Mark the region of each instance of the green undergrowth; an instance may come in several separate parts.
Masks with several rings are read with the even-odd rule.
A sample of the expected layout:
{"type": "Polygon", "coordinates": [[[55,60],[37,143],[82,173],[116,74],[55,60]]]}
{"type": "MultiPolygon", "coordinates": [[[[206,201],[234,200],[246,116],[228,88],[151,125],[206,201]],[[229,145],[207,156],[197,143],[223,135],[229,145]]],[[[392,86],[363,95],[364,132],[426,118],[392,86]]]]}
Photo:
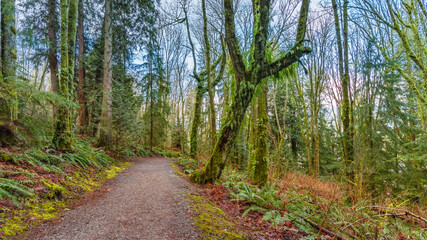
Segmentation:
{"type": "Polygon", "coordinates": [[[47,179],[42,179],[44,189],[41,193],[30,198],[22,199],[22,207],[18,209],[17,208],[3,209],[0,213],[0,225],[1,229],[0,234],[0,239],[7,239],[17,234],[21,234],[31,227],[33,227],[45,221],[59,217],[65,211],[70,209],[66,208],[74,201],[84,194],[96,190],[105,180],[113,178],[119,173],[131,166],[132,162],[120,162],[115,164],[103,171],[88,170],[77,171],[66,176],[62,182],[55,183],[47,179]]]}
{"type": "MultiPolygon", "coordinates": [[[[214,203],[199,195],[188,193],[187,197],[189,205],[192,207],[193,216],[193,220],[201,235],[202,239],[250,239],[249,235],[241,233],[236,226],[224,213],[220,208],[216,207],[214,203]]],[[[187,174],[181,171],[180,165],[183,170],[195,169],[196,161],[189,158],[177,159],[175,162],[169,162],[177,175],[185,177],[188,177],[188,170],[187,174]]]]}
{"type": "MultiPolygon", "coordinates": [[[[373,200],[353,202],[349,201],[349,196],[334,194],[330,196],[320,193],[324,190],[320,186],[307,188],[297,184],[280,184],[281,180],[277,179],[275,184],[269,183],[261,188],[249,183],[247,179],[247,173],[226,167],[221,180],[216,183],[221,184],[229,190],[232,200],[244,203],[248,207],[242,215],[243,219],[251,210],[264,213],[263,220],[275,225],[280,223],[291,222],[293,227],[285,229],[295,231],[301,230],[309,234],[305,239],[317,239],[319,230],[313,227],[303,219],[306,218],[319,225],[349,239],[403,239],[402,236],[412,239],[427,239],[427,232],[415,218],[408,215],[402,216],[405,212],[398,209],[409,207],[409,201],[389,203],[381,208],[372,208],[373,200]]],[[[185,170],[194,171],[193,160],[182,159],[176,162],[185,170]]],[[[300,181],[308,185],[316,185],[312,182],[300,181]]]]}
{"type": "Polygon", "coordinates": [[[71,203],[82,195],[95,190],[106,180],[113,178],[119,173],[130,166],[131,162],[118,162],[109,156],[101,149],[92,147],[87,141],[78,141],[74,144],[72,152],[63,153],[50,149],[42,149],[34,148],[22,153],[15,154],[8,152],[2,152],[0,159],[0,206],[0,239],[7,239],[17,234],[21,234],[31,226],[35,226],[42,222],[58,217],[71,203]]]}
{"type": "Polygon", "coordinates": [[[234,223],[228,219],[222,210],[217,207],[211,202],[201,196],[192,194],[188,194],[188,201],[191,207],[194,214],[193,219],[200,232],[203,239],[248,239],[251,237],[244,235],[238,231],[234,223]]]}

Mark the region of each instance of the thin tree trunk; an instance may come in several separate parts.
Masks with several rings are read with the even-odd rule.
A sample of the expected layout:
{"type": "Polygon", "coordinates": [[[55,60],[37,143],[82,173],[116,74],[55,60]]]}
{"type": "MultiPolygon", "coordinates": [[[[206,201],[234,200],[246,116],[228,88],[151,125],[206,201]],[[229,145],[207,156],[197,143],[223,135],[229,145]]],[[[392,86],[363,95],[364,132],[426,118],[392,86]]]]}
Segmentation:
{"type": "Polygon", "coordinates": [[[343,126],[342,142],[343,148],[343,160],[347,167],[347,173],[350,178],[353,158],[350,123],[350,110],[349,87],[349,79],[348,44],[348,19],[347,12],[348,0],[344,0],[343,19],[343,23],[344,27],[343,31],[344,43],[344,47],[341,39],[341,35],[340,22],[338,12],[338,8],[336,0],[332,0],[332,4],[334,13],[335,25],[337,41],[338,49],[339,69],[341,81],[341,87],[342,97],[341,110],[342,112],[341,119],[343,126]]]}
{"type": "MultiPolygon", "coordinates": [[[[70,100],[74,100],[74,89],[75,83],[74,85],[75,75],[75,52],[76,42],[77,26],[78,10],[79,0],[68,0],[69,9],[68,12],[69,13],[68,20],[69,18],[68,25],[68,66],[69,74],[68,72],[69,82],[69,88],[70,100]]],[[[68,117],[71,117],[71,113],[70,116],[68,117]]],[[[71,123],[71,118],[70,121],[71,123]]]]}
{"type": "MultiPolygon", "coordinates": [[[[56,0],[49,0],[48,3],[48,21],[49,19],[48,26],[49,48],[49,54],[48,56],[49,60],[50,80],[51,88],[51,92],[56,93],[58,92],[58,71],[57,48],[57,39],[56,32],[57,34],[56,24],[57,20],[56,5],[56,0]]],[[[52,104],[53,114],[53,119],[57,118],[56,117],[56,108],[54,104],[52,104]]]]}
{"type": "Polygon", "coordinates": [[[84,94],[85,76],[85,69],[84,56],[85,52],[84,35],[84,26],[83,5],[83,1],[79,1],[78,10],[78,43],[79,47],[78,60],[78,101],[80,106],[79,110],[78,123],[81,128],[87,125],[87,108],[84,94]]]}
{"type": "MultiPolygon", "coordinates": [[[[219,60],[221,60],[221,68],[218,74],[215,78],[215,81],[210,83],[210,88],[205,86],[206,79],[202,78],[202,74],[197,74],[197,59],[193,42],[191,36],[188,17],[187,6],[184,6],[183,9],[185,15],[185,19],[187,35],[190,44],[193,61],[193,76],[197,82],[196,97],[194,109],[194,116],[191,130],[190,139],[190,154],[192,158],[197,158],[198,150],[197,138],[198,136],[198,130],[200,123],[200,115],[201,107],[203,99],[203,95],[210,89],[214,89],[221,79],[223,75],[226,63],[226,57],[224,45],[223,46],[223,54],[218,59],[214,65],[219,64],[219,60]]],[[[212,128],[216,136],[216,127],[215,119],[210,123],[213,123],[212,128]]],[[[215,117],[215,110],[213,107],[213,113],[211,116],[215,117]]],[[[211,94],[213,101],[214,93],[212,90],[211,94]]],[[[211,69],[208,70],[207,73],[211,74],[211,69]]],[[[211,67],[209,64],[209,69],[211,67]]],[[[212,101],[212,106],[214,105],[212,101]]],[[[212,78],[212,76],[209,77],[212,78]]]]}
{"type": "Polygon", "coordinates": [[[255,152],[257,148],[257,142],[258,144],[257,137],[257,121],[258,117],[257,110],[257,101],[260,99],[256,99],[251,105],[251,109],[249,123],[250,121],[249,132],[250,130],[249,139],[249,153],[248,166],[248,170],[251,172],[248,174],[252,177],[253,176],[255,161],[255,152]]]}
{"type": "MultiPolygon", "coordinates": [[[[153,84],[152,67],[152,46],[151,45],[149,51],[150,51],[148,60],[149,62],[149,73],[150,91],[150,137],[150,148],[152,151],[153,147],[153,121],[154,121],[153,117],[154,105],[153,88],[153,84]]],[[[150,40],[151,42],[151,39],[150,40]]]]}
{"type": "Polygon", "coordinates": [[[206,7],[205,0],[202,0],[203,18],[203,27],[205,47],[205,51],[207,79],[208,86],[209,104],[210,113],[211,131],[211,148],[210,148],[212,151],[216,142],[216,117],[214,99],[215,90],[212,82],[211,73],[211,67],[210,44],[208,34],[208,23],[206,11],[206,7]]]}
{"type": "Polygon", "coordinates": [[[204,91],[203,91],[202,87],[199,86],[196,90],[196,96],[194,108],[194,113],[191,131],[190,140],[190,154],[192,158],[197,158],[198,152],[197,154],[198,148],[198,137],[197,139],[199,126],[200,125],[201,111],[202,104],[204,91]]]}
{"type": "Polygon", "coordinates": [[[353,106],[351,98],[351,89],[349,67],[349,60],[348,25],[348,8],[349,0],[344,0],[343,15],[343,23],[344,57],[344,73],[343,84],[344,102],[343,111],[345,126],[344,130],[348,142],[345,151],[347,155],[348,166],[350,169],[348,173],[350,179],[354,179],[354,172],[353,168],[354,154],[353,140],[354,134],[354,128],[352,125],[352,113],[351,113],[353,106]]]}

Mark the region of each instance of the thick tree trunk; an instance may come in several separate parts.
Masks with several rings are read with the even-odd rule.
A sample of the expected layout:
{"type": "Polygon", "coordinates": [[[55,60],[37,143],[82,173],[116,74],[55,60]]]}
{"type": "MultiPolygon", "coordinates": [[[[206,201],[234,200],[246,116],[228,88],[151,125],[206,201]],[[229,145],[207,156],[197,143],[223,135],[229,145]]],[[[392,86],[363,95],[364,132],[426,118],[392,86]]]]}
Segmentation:
{"type": "Polygon", "coordinates": [[[79,107],[78,124],[81,128],[87,125],[87,108],[84,94],[85,78],[85,69],[84,56],[85,52],[84,33],[84,26],[83,5],[83,1],[79,1],[78,10],[78,44],[79,48],[78,59],[78,97],[79,107]]]}
{"type": "MultiPolygon", "coordinates": [[[[58,86],[58,92],[64,99],[69,100],[70,98],[69,81],[70,83],[69,66],[69,52],[68,48],[69,46],[68,41],[69,35],[68,37],[69,17],[69,11],[68,7],[69,3],[67,0],[60,0],[61,12],[61,45],[60,49],[61,53],[61,63],[60,76],[58,86]]],[[[60,150],[71,150],[72,142],[71,135],[71,131],[70,112],[69,107],[62,105],[58,106],[56,123],[55,132],[53,140],[52,139],[53,146],[60,150]]]]}
{"type": "MultiPolygon", "coordinates": [[[[48,12],[49,10],[48,17],[49,20],[48,25],[49,49],[49,54],[48,56],[49,60],[50,80],[51,88],[51,92],[56,93],[58,92],[58,71],[57,48],[57,35],[56,37],[57,29],[56,27],[57,23],[56,0],[49,0],[48,3],[48,12]]],[[[56,108],[54,104],[52,105],[53,113],[53,119],[57,118],[56,117],[56,108]]]]}
{"type": "Polygon", "coordinates": [[[261,93],[258,98],[258,106],[257,129],[257,144],[255,152],[254,165],[254,169],[252,177],[254,183],[261,186],[265,185],[268,179],[268,149],[267,142],[268,128],[267,126],[268,122],[267,107],[267,103],[268,87],[266,83],[262,87],[261,93]]]}
{"type": "Polygon", "coordinates": [[[203,168],[191,175],[190,179],[195,182],[203,184],[210,183],[219,178],[225,165],[225,161],[228,157],[228,154],[238,134],[247,109],[252,99],[254,92],[253,84],[243,84],[246,82],[242,82],[240,89],[227,112],[225,121],[221,130],[221,132],[209,161],[203,168]]]}
{"type": "Polygon", "coordinates": [[[112,4],[110,0],[105,0],[105,5],[104,28],[105,33],[104,52],[104,73],[103,94],[102,109],[100,126],[99,131],[99,136],[98,145],[103,146],[107,148],[111,148],[112,142],[112,101],[111,97],[112,79],[112,39],[113,35],[112,30],[112,22],[111,18],[112,4]]]}
{"type": "Polygon", "coordinates": [[[18,118],[18,109],[17,94],[15,89],[12,84],[16,79],[16,61],[17,57],[16,42],[16,36],[17,32],[15,26],[15,0],[2,0],[1,3],[1,69],[1,73],[2,77],[1,81],[8,84],[9,92],[11,99],[7,101],[8,105],[8,117],[12,122],[18,118]]]}

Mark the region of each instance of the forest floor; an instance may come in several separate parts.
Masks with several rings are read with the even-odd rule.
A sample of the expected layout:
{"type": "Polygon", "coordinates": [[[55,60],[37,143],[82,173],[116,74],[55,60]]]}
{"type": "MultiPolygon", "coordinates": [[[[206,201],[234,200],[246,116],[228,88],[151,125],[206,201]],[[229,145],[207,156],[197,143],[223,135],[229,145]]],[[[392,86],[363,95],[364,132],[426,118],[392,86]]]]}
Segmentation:
{"type": "Polygon", "coordinates": [[[191,207],[188,203],[188,194],[192,194],[198,191],[195,187],[184,179],[176,175],[170,164],[171,159],[155,157],[134,159],[134,164],[115,178],[108,181],[89,199],[82,199],[81,205],[67,212],[61,217],[49,223],[41,225],[30,231],[26,238],[31,240],[42,239],[77,239],[81,240],[88,239],[199,239],[199,235],[191,217],[191,207]]]}

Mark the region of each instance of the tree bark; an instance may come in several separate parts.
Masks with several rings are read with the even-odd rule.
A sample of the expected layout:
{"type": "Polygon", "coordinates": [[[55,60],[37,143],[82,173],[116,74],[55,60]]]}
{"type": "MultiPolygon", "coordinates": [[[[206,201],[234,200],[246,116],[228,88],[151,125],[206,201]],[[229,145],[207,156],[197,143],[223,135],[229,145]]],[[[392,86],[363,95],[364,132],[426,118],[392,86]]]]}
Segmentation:
{"type": "Polygon", "coordinates": [[[211,149],[212,151],[216,142],[216,117],[214,100],[215,92],[211,77],[211,61],[210,44],[208,34],[208,23],[206,11],[206,7],[205,0],[202,0],[203,18],[203,27],[205,47],[206,70],[207,74],[207,78],[209,101],[210,116],[211,128],[211,149]]]}
{"type": "Polygon", "coordinates": [[[84,56],[85,52],[84,33],[84,25],[83,6],[83,2],[79,0],[78,9],[78,44],[79,48],[78,59],[78,101],[80,106],[79,109],[78,124],[81,128],[87,125],[87,110],[85,98],[84,94],[85,78],[85,69],[84,56]]]}
{"type": "Polygon", "coordinates": [[[112,8],[112,4],[111,0],[105,0],[104,30],[105,39],[104,46],[104,57],[103,94],[102,109],[100,126],[99,131],[100,132],[99,136],[98,145],[108,148],[111,148],[112,144],[112,101],[111,97],[112,79],[112,39],[113,35],[112,28],[112,18],[111,14],[112,8]]]}
{"type": "Polygon", "coordinates": [[[252,178],[254,172],[255,164],[255,152],[257,148],[257,121],[258,117],[257,108],[257,103],[258,99],[252,103],[250,108],[251,108],[250,116],[249,123],[250,121],[249,132],[250,130],[249,137],[249,153],[248,166],[249,176],[252,178]]]}
{"type": "Polygon", "coordinates": [[[149,88],[150,94],[149,92],[150,98],[150,135],[149,133],[150,141],[150,150],[152,150],[154,145],[153,136],[153,129],[154,119],[153,117],[154,109],[153,82],[153,76],[152,69],[153,65],[152,58],[153,57],[152,54],[153,49],[152,48],[152,39],[150,39],[149,54],[148,60],[149,80],[149,88]]]}
{"type": "Polygon", "coordinates": [[[15,0],[2,0],[1,3],[1,75],[2,75],[0,80],[7,84],[8,84],[9,92],[11,99],[7,100],[8,107],[7,111],[9,120],[13,121],[18,119],[18,101],[16,90],[13,85],[16,79],[16,61],[17,57],[16,42],[16,37],[17,31],[15,25],[15,0]]]}
{"type": "MultiPolygon", "coordinates": [[[[79,0],[68,0],[68,10],[69,14],[68,19],[69,17],[68,26],[68,69],[70,98],[70,100],[74,100],[74,89],[75,83],[74,85],[75,75],[75,56],[76,42],[77,28],[78,10],[79,0]]],[[[71,123],[71,118],[70,121],[71,123]]]]}
{"type": "MultiPolygon", "coordinates": [[[[69,61],[69,46],[68,42],[69,36],[68,37],[69,31],[69,1],[65,0],[60,0],[61,12],[61,40],[60,44],[61,58],[61,63],[60,76],[58,84],[58,93],[62,96],[64,100],[70,100],[70,93],[69,86],[70,88],[69,61]]],[[[72,145],[71,132],[70,111],[69,107],[65,106],[62,104],[58,106],[58,107],[55,131],[54,137],[52,141],[54,147],[55,147],[59,150],[70,151],[72,145]]]]}
{"type": "Polygon", "coordinates": [[[261,186],[265,185],[268,179],[268,148],[267,141],[268,129],[267,125],[268,123],[267,106],[268,86],[266,82],[262,87],[261,93],[258,98],[258,106],[257,129],[257,139],[256,137],[257,144],[255,152],[254,164],[254,169],[252,177],[254,183],[261,186]]]}
{"type": "MultiPolygon", "coordinates": [[[[49,0],[48,3],[48,21],[49,19],[48,26],[49,48],[48,58],[49,58],[50,81],[51,87],[51,92],[56,93],[58,92],[58,71],[57,48],[57,35],[56,37],[57,29],[57,23],[56,0],[49,0]]],[[[53,119],[56,119],[56,107],[53,103],[52,107],[53,111],[53,119]]]]}
{"type": "Polygon", "coordinates": [[[197,158],[198,144],[198,137],[197,139],[199,126],[200,125],[201,111],[202,104],[204,92],[202,87],[198,86],[196,89],[196,95],[194,108],[194,113],[191,131],[190,138],[190,154],[192,158],[197,158]]]}
{"type": "Polygon", "coordinates": [[[349,69],[348,42],[348,0],[344,0],[343,17],[343,42],[342,44],[341,35],[340,22],[338,12],[338,8],[336,0],[332,0],[332,4],[334,13],[335,25],[337,40],[339,65],[339,69],[341,81],[342,102],[341,103],[341,119],[343,126],[342,140],[343,150],[343,160],[346,165],[347,169],[347,173],[348,177],[352,178],[352,173],[353,155],[352,132],[350,125],[350,108],[351,110],[349,94],[350,88],[349,80],[350,82],[349,69]]]}

